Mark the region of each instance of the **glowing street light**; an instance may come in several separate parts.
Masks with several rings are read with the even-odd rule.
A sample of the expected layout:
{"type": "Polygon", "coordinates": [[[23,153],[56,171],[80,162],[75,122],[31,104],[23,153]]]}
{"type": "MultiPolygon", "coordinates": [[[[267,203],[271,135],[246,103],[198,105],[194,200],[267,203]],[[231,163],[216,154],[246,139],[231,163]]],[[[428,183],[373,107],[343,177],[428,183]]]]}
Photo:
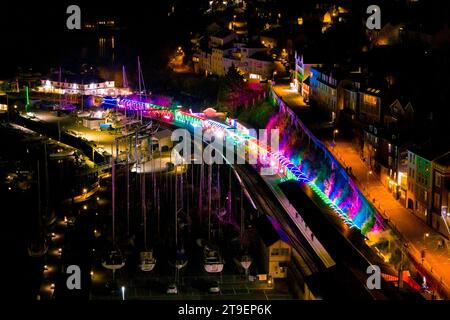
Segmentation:
{"type": "Polygon", "coordinates": [[[125,300],[125,286],[122,286],[121,288],[122,296],[122,300],[125,300]]]}
{"type": "Polygon", "coordinates": [[[273,71],[272,78],[273,81],[276,75],[277,75],[277,71],[275,71],[277,70],[273,71]]]}
{"type": "Polygon", "coordinates": [[[367,183],[367,187],[369,183],[369,176],[373,174],[372,170],[371,170],[367,172],[367,177],[366,175],[367,178],[367,182],[366,180],[367,183]]]}
{"type": "Polygon", "coordinates": [[[335,129],[333,132],[333,145],[335,145],[335,142],[336,136],[339,132],[338,129],[335,129]]]}

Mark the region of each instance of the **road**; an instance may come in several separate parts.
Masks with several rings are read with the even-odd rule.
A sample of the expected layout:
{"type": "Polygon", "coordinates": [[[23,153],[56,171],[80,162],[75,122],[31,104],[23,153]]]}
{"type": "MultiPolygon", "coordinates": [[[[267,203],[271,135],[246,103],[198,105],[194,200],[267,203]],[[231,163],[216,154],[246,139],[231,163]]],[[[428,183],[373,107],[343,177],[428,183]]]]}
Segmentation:
{"type": "Polygon", "coordinates": [[[437,282],[442,282],[445,291],[448,297],[450,296],[450,249],[448,245],[446,248],[439,248],[438,243],[443,237],[395,199],[386,187],[382,185],[378,178],[373,175],[368,175],[369,169],[367,164],[363,162],[357,151],[349,141],[338,139],[334,147],[329,147],[329,149],[341,163],[344,167],[351,166],[355,182],[370,202],[371,199],[373,204],[389,220],[393,228],[400,233],[406,242],[410,243],[409,248],[410,254],[416,261],[421,262],[421,251],[425,249],[426,253],[424,261],[424,266],[426,270],[431,276],[436,277],[437,282]]]}

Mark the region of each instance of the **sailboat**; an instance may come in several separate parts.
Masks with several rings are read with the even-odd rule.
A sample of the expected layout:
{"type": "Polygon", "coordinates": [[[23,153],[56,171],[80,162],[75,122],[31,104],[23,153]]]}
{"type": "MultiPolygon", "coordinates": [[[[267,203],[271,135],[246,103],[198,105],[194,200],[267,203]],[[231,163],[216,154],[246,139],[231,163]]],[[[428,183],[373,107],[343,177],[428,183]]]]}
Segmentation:
{"type": "Polygon", "coordinates": [[[204,245],[204,268],[206,272],[211,273],[219,273],[223,271],[224,264],[221,256],[219,251],[217,247],[209,244],[204,245]]]}
{"type": "Polygon", "coordinates": [[[41,199],[41,187],[40,176],[39,159],[37,162],[37,170],[38,200],[38,209],[37,238],[33,239],[28,248],[27,247],[29,257],[39,258],[42,257],[47,253],[48,249],[48,245],[47,240],[42,229],[42,222],[41,199]]]}
{"type": "Polygon", "coordinates": [[[63,149],[59,149],[55,152],[50,154],[49,157],[52,159],[63,159],[71,157],[75,155],[75,151],[74,150],[70,150],[64,151],[63,149]]]}
{"type": "Polygon", "coordinates": [[[244,250],[243,244],[245,227],[244,211],[243,202],[244,197],[243,190],[242,188],[241,190],[240,205],[240,236],[241,250],[243,253],[240,258],[240,263],[243,268],[244,268],[246,275],[248,275],[248,272],[251,265],[253,261],[250,255],[247,254],[244,250]]]}
{"type": "MultiPolygon", "coordinates": [[[[115,238],[115,226],[116,194],[116,189],[115,185],[116,181],[116,174],[115,161],[114,156],[112,151],[111,154],[112,179],[112,240],[113,248],[109,252],[104,258],[101,265],[105,268],[113,271],[113,279],[114,281],[115,271],[124,267],[125,265],[125,259],[122,254],[120,250],[116,245],[115,238]]],[[[116,147],[117,145],[117,139],[116,141],[116,147]]]]}
{"type": "Polygon", "coordinates": [[[181,191],[179,191],[178,173],[175,169],[175,184],[174,188],[175,204],[174,212],[175,224],[175,258],[173,262],[169,262],[175,269],[175,285],[179,283],[180,271],[187,265],[188,261],[184,247],[182,243],[179,239],[178,230],[178,223],[179,213],[181,213],[183,209],[183,203],[184,205],[183,199],[184,195],[183,190],[183,173],[180,174],[181,191]]]}
{"type": "MultiPolygon", "coordinates": [[[[220,254],[218,247],[213,245],[208,242],[204,246],[203,250],[204,260],[204,268],[206,272],[211,273],[219,273],[223,271],[224,263],[220,254]]],[[[209,165],[208,168],[208,241],[211,237],[211,213],[212,207],[211,209],[212,193],[212,165],[209,165]]]]}
{"type": "Polygon", "coordinates": [[[176,253],[175,267],[179,270],[183,268],[187,265],[188,261],[184,248],[179,248],[176,253]]]}
{"type": "Polygon", "coordinates": [[[102,266],[107,269],[115,271],[116,270],[120,269],[125,266],[125,260],[120,250],[116,248],[111,250],[110,250],[108,255],[104,258],[102,262],[102,266]]]}
{"type": "Polygon", "coordinates": [[[247,271],[250,267],[253,261],[251,257],[252,256],[247,255],[243,255],[240,260],[240,263],[243,268],[247,271]]]}
{"type": "MultiPolygon", "coordinates": [[[[144,239],[144,251],[140,252],[140,269],[145,272],[148,272],[153,270],[156,264],[156,259],[153,255],[153,250],[147,250],[147,215],[146,200],[145,202],[146,196],[146,188],[145,174],[146,176],[145,169],[145,160],[142,164],[143,168],[144,167],[140,177],[141,181],[141,190],[142,212],[143,217],[144,239]]],[[[137,162],[139,166],[139,159],[138,157],[137,162]]]]}
{"type": "Polygon", "coordinates": [[[149,272],[153,270],[156,264],[156,259],[153,255],[153,251],[151,250],[149,251],[144,251],[140,252],[140,269],[145,272],[149,272]]]}

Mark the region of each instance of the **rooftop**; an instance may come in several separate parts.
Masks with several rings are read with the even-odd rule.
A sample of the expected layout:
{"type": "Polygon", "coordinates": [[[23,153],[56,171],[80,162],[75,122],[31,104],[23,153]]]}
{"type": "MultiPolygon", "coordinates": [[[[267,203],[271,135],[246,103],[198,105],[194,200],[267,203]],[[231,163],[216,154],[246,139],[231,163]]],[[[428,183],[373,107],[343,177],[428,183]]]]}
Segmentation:
{"type": "Polygon", "coordinates": [[[214,37],[223,39],[234,34],[233,32],[227,29],[222,29],[218,31],[211,35],[211,37],[214,37]]]}
{"type": "Polygon", "coordinates": [[[410,148],[409,147],[409,151],[417,155],[430,161],[434,160],[438,162],[439,164],[446,165],[445,163],[449,163],[450,159],[449,150],[449,145],[445,143],[438,141],[429,140],[421,145],[415,145],[410,148]]]}
{"type": "Polygon", "coordinates": [[[290,244],[289,238],[282,228],[278,221],[274,218],[266,215],[263,215],[257,219],[256,223],[256,227],[264,242],[266,246],[270,246],[279,240],[281,240],[286,243],[290,244]]]}
{"type": "Polygon", "coordinates": [[[273,58],[265,52],[257,52],[250,56],[251,60],[252,59],[263,61],[273,61],[273,58]]]}
{"type": "Polygon", "coordinates": [[[66,72],[67,73],[62,73],[61,76],[57,73],[53,73],[48,76],[45,80],[49,80],[59,82],[61,79],[61,82],[73,83],[77,83],[79,84],[84,83],[84,84],[105,82],[107,80],[105,80],[98,76],[94,74],[77,74],[66,72]]]}
{"type": "Polygon", "coordinates": [[[435,159],[435,160],[438,164],[443,166],[450,167],[450,151],[442,155],[435,159]]]}

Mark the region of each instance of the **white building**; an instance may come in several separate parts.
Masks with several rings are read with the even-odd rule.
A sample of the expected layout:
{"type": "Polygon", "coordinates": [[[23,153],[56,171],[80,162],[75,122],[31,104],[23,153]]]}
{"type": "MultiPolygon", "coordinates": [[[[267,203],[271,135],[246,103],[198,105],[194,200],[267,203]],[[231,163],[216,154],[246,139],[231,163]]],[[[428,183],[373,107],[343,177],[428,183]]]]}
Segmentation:
{"type": "Polygon", "coordinates": [[[113,81],[91,82],[86,84],[77,82],[62,82],[45,79],[46,80],[41,80],[41,85],[36,88],[38,92],[46,93],[61,94],[78,94],[85,95],[106,96],[110,96],[127,95],[131,93],[128,88],[119,88],[115,86],[115,82],[113,81]]]}
{"type": "Polygon", "coordinates": [[[241,71],[247,78],[260,80],[264,80],[272,78],[275,67],[274,61],[268,53],[268,49],[260,44],[253,45],[239,42],[236,41],[233,33],[226,30],[222,30],[210,37],[207,47],[200,50],[193,55],[194,71],[198,73],[212,74],[220,76],[224,76],[233,65],[241,71]]]}

